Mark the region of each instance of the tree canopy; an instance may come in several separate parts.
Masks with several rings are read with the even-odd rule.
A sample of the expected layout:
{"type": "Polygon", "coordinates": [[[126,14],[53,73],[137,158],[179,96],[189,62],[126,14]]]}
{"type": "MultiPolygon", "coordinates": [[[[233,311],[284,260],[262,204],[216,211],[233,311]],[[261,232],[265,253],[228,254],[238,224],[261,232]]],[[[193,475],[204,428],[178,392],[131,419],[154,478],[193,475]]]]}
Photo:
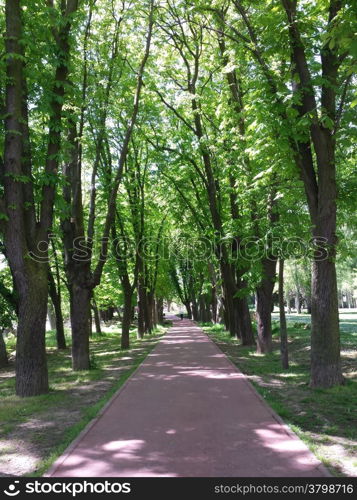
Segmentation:
{"type": "Polygon", "coordinates": [[[0,237],[7,272],[1,270],[0,316],[4,327],[17,316],[17,395],[26,396],[48,392],[45,329],[49,293],[58,315],[62,308],[71,325],[73,370],[90,369],[89,341],[92,315],[118,310],[122,320],[121,348],[128,348],[130,324],[136,320],[140,338],[150,333],[163,314],[163,306],[174,300],[183,304],[194,320],[224,322],[229,333],[264,354],[271,351],[271,313],[276,301],[278,260],[287,262],[280,289],[282,309],[295,297],[297,307],[305,306],[312,316],[311,347],[311,386],[327,387],[343,383],[340,361],[338,307],[355,305],[356,266],[353,242],[356,231],[356,78],[357,44],[356,37],[357,4],[348,0],[253,0],[142,0],[48,0],[1,0],[0,25],[5,34],[1,42],[0,103],[2,114],[0,157],[0,237]]]}

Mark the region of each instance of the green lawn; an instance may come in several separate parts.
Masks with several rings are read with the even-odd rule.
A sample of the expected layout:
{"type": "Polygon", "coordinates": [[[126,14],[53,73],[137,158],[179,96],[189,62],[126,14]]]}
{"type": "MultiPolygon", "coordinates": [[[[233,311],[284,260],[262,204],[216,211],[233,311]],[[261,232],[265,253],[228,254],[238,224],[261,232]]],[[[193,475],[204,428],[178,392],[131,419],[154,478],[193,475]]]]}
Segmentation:
{"type": "Polygon", "coordinates": [[[258,391],[274,409],[309,446],[335,475],[357,475],[357,365],[357,314],[341,314],[341,340],[343,369],[346,380],[346,385],[329,389],[313,389],[309,387],[309,357],[310,329],[306,326],[311,321],[307,315],[291,315],[288,319],[288,325],[290,368],[285,371],[281,367],[279,347],[279,321],[273,321],[273,337],[274,351],[268,355],[258,355],[253,348],[242,347],[237,340],[231,339],[224,329],[222,325],[207,325],[203,328],[219,346],[248,377],[258,391]]]}
{"type": "MultiPolygon", "coordinates": [[[[109,328],[105,328],[102,336],[94,335],[90,341],[92,370],[88,371],[72,372],[70,350],[56,351],[54,332],[47,332],[48,362],[50,389],[49,394],[28,398],[20,398],[15,395],[15,381],[13,360],[8,368],[0,370],[0,475],[12,475],[41,474],[66,447],[95,415],[111,396],[125,381],[143,360],[166,331],[165,327],[158,327],[153,335],[137,341],[135,329],[131,330],[131,346],[129,350],[120,351],[120,324],[109,328]]],[[[15,344],[14,338],[8,338],[7,347],[11,359],[13,359],[15,344]]]]}

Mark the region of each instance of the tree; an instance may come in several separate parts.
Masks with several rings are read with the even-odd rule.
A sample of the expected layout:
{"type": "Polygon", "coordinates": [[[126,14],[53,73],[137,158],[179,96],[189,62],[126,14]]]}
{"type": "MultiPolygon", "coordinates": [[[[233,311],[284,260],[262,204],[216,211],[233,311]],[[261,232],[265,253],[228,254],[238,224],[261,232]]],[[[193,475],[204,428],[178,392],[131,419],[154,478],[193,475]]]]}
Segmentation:
{"type": "Polygon", "coordinates": [[[89,345],[89,324],[90,307],[93,291],[100,283],[103,270],[107,257],[110,233],[115,219],[117,195],[130,145],[131,138],[135,127],[139,110],[140,95],[142,90],[144,69],[149,56],[154,18],[154,4],[151,0],[147,17],[147,30],[144,49],[135,80],[134,101],[128,113],[126,125],[124,129],[117,160],[118,166],[113,173],[109,168],[112,163],[110,148],[105,149],[108,144],[108,132],[106,128],[107,114],[110,93],[113,83],[114,66],[117,55],[119,31],[125,8],[118,19],[113,15],[115,22],[115,26],[112,52],[110,58],[109,70],[104,100],[100,109],[98,127],[94,132],[96,146],[94,166],[92,171],[91,182],[92,186],[87,229],[84,223],[84,211],[81,180],[82,164],[81,142],[85,112],[85,104],[87,88],[87,52],[86,45],[90,26],[91,12],[89,15],[84,43],[84,71],[82,85],[82,96],[83,100],[81,108],[79,138],[73,118],[69,122],[69,142],[71,146],[71,156],[64,173],[68,183],[65,188],[64,197],[70,209],[69,213],[63,223],[66,258],[66,271],[70,289],[72,336],[72,365],[75,370],[85,370],[90,368],[89,345]],[[99,259],[92,270],[93,242],[95,234],[96,202],[96,182],[99,164],[103,159],[107,164],[107,183],[106,200],[107,204],[104,224],[101,233],[101,241],[99,259]],[[78,258],[78,254],[73,250],[79,245],[85,250],[85,254],[78,258]]]}
{"type": "Polygon", "coordinates": [[[24,62],[26,57],[24,50],[24,17],[26,22],[29,14],[25,17],[21,9],[20,0],[7,0],[6,5],[6,30],[5,41],[7,78],[5,112],[5,137],[3,170],[4,174],[4,194],[2,210],[5,214],[4,227],[4,238],[6,253],[12,272],[18,303],[18,323],[16,357],[16,393],[20,396],[30,396],[46,393],[48,389],[48,381],[45,342],[45,327],[47,307],[47,297],[48,249],[38,258],[38,246],[47,243],[52,222],[56,180],[58,172],[62,116],[66,82],[68,76],[70,53],[69,37],[73,16],[78,6],[76,0],[68,0],[62,3],[59,13],[51,3],[47,12],[52,12],[50,29],[52,33],[55,47],[55,58],[53,82],[48,101],[49,116],[48,121],[47,148],[38,215],[35,201],[28,115],[28,88],[24,62]]]}
{"type": "Polygon", "coordinates": [[[340,359],[336,275],[334,262],[336,251],[336,163],[335,159],[336,139],[346,98],[352,59],[348,53],[349,25],[352,8],[342,11],[343,1],[330,0],[326,20],[322,3],[312,6],[308,23],[302,27],[298,1],[283,0],[281,4],[285,14],[285,21],[278,8],[267,16],[266,23],[281,23],[286,26],[292,69],[289,83],[292,88],[292,94],[288,89],[286,79],[284,43],[279,46],[274,40],[282,69],[280,74],[271,70],[271,52],[267,49],[269,42],[258,34],[257,23],[261,22],[261,12],[257,10],[251,19],[249,11],[240,0],[233,0],[235,11],[240,15],[243,33],[232,24],[226,25],[233,38],[248,49],[265,79],[266,84],[274,101],[274,112],[285,125],[292,155],[304,185],[312,226],[311,232],[314,244],[312,283],[312,327],[311,386],[327,387],[343,382],[340,359]],[[312,32],[318,33],[320,47],[318,51],[310,45],[312,32]],[[318,68],[319,78],[315,78],[317,56],[322,61],[318,68]],[[290,103],[286,105],[281,95],[290,96],[290,103]],[[303,29],[308,30],[305,37],[301,36],[303,29]],[[346,67],[350,66],[346,78],[346,67]],[[341,100],[337,106],[337,95],[341,100]]]}

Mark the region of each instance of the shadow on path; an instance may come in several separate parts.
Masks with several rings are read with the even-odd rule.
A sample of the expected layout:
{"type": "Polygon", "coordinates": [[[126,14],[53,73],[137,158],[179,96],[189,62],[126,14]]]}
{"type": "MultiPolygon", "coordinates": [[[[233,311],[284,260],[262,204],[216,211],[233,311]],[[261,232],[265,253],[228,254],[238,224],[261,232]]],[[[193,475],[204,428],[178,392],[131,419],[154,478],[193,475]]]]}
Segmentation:
{"type": "Polygon", "coordinates": [[[282,424],[270,408],[260,399],[242,373],[238,371],[208,337],[190,320],[178,321],[174,318],[174,323],[172,327],[139,368],[111,401],[105,410],[54,465],[47,475],[62,477],[129,477],[140,476],[201,477],[295,477],[328,475],[320,463],[301,441],[282,424]]]}

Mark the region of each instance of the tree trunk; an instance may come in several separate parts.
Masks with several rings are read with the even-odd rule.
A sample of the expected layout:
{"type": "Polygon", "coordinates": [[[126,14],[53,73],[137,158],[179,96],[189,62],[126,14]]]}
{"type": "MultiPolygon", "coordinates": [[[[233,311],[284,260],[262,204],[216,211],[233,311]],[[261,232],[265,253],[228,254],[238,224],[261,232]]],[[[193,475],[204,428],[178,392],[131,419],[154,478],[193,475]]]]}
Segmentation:
{"type": "Polygon", "coordinates": [[[234,282],[234,278],[231,267],[230,265],[226,263],[226,259],[225,258],[221,260],[220,265],[222,277],[224,298],[225,318],[226,326],[232,337],[236,338],[240,338],[241,334],[239,327],[238,320],[237,302],[234,296],[236,292],[236,287],[234,282]]]}
{"type": "Polygon", "coordinates": [[[185,306],[187,311],[188,319],[192,319],[192,314],[191,305],[189,301],[184,303],[185,306]]]}
{"type": "Polygon", "coordinates": [[[199,309],[198,306],[196,299],[194,299],[193,298],[191,307],[192,313],[192,317],[194,321],[200,321],[199,309]]]}
{"type": "Polygon", "coordinates": [[[96,333],[100,335],[102,334],[100,318],[99,313],[99,311],[96,303],[95,300],[94,300],[92,304],[92,308],[94,313],[94,317],[95,323],[96,333]]]}
{"type": "Polygon", "coordinates": [[[329,387],[343,383],[343,378],[341,369],[340,352],[339,327],[337,292],[336,274],[334,261],[326,260],[319,261],[314,260],[312,271],[312,292],[311,315],[312,326],[311,331],[311,378],[310,385],[313,387],[329,387]]]}
{"type": "Polygon", "coordinates": [[[49,293],[55,312],[55,325],[56,333],[57,349],[66,349],[66,341],[64,331],[63,317],[61,303],[61,296],[57,291],[54,278],[50,269],[49,272],[49,293]]]}
{"type": "Polygon", "coordinates": [[[159,321],[159,308],[158,299],[155,299],[153,305],[153,326],[155,327],[158,325],[159,321]]]}
{"type": "Polygon", "coordinates": [[[122,349],[128,349],[130,346],[130,327],[131,323],[132,305],[132,294],[130,290],[124,290],[124,304],[122,322],[121,346],[122,349]]]}
{"type": "Polygon", "coordinates": [[[281,357],[282,365],[284,369],[289,369],[288,353],[287,330],[285,311],[284,298],[284,260],[279,258],[279,302],[280,324],[280,345],[281,357]]]}
{"type": "Polygon", "coordinates": [[[6,367],[8,364],[8,358],[6,350],[6,347],[3,335],[3,331],[1,329],[0,331],[0,368],[6,367]]]}
{"type": "Polygon", "coordinates": [[[256,290],[257,301],[256,305],[257,325],[257,331],[258,335],[257,342],[257,353],[267,353],[272,351],[272,339],[271,318],[271,314],[273,298],[272,297],[274,286],[276,270],[276,260],[264,259],[262,263],[263,267],[263,279],[260,285],[256,290]]]}
{"type": "Polygon", "coordinates": [[[90,369],[89,344],[90,331],[89,324],[90,310],[91,296],[92,294],[90,289],[83,287],[75,281],[71,284],[70,293],[71,318],[72,336],[72,364],[73,370],[86,370],[90,369]]]}
{"type": "Polygon", "coordinates": [[[238,316],[238,320],[240,323],[242,345],[250,346],[256,344],[254,337],[254,335],[247,298],[246,297],[242,297],[237,299],[238,316]]]}
{"type": "Polygon", "coordinates": [[[144,315],[145,329],[145,333],[151,334],[152,332],[152,319],[151,321],[152,315],[151,298],[149,292],[148,294],[146,290],[144,290],[144,305],[143,303],[144,309],[144,315]]]}
{"type": "Polygon", "coordinates": [[[139,277],[138,282],[138,338],[142,339],[144,337],[145,329],[145,320],[144,305],[145,299],[144,295],[145,293],[141,277],[139,277]]]}
{"type": "Polygon", "coordinates": [[[16,394],[23,397],[44,394],[48,392],[48,383],[47,360],[45,344],[45,332],[47,305],[48,290],[47,279],[47,265],[43,263],[37,263],[30,261],[26,264],[27,270],[26,275],[18,276],[16,280],[16,289],[18,296],[19,304],[19,308],[16,351],[16,394]]]}
{"type": "Polygon", "coordinates": [[[157,313],[158,324],[163,324],[164,320],[163,311],[163,298],[158,298],[156,301],[157,313]]]}

